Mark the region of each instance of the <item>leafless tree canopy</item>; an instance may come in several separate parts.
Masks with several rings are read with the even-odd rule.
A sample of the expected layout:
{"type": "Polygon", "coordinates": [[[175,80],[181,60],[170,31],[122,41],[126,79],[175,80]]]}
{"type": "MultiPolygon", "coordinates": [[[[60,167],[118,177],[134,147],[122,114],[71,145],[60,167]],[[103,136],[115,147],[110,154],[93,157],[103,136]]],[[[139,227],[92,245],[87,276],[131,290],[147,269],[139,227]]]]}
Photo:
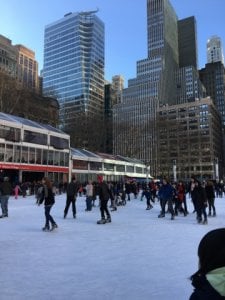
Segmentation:
{"type": "Polygon", "coordinates": [[[57,127],[58,121],[58,114],[59,106],[57,100],[51,98],[43,97],[21,86],[15,78],[13,78],[2,72],[0,72],[0,111],[2,112],[19,116],[39,122],[43,123],[47,123],[57,127]]]}

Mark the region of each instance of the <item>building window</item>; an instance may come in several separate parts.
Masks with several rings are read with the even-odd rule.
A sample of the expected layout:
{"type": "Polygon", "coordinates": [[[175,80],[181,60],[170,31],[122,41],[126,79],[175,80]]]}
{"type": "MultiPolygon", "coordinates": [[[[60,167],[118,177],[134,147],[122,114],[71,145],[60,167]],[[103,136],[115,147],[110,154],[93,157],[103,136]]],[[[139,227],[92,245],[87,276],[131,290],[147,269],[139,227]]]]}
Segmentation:
{"type": "Polygon", "coordinates": [[[47,145],[47,135],[45,134],[34,132],[26,130],[24,130],[24,142],[32,143],[36,144],[47,145]]]}

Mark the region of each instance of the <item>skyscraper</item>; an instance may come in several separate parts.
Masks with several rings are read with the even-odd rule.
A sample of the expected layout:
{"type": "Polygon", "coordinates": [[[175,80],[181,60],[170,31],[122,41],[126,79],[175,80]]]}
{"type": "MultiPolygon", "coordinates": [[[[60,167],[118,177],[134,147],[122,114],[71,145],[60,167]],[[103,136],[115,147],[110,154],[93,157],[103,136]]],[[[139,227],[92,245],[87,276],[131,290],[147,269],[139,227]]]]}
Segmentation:
{"type": "Polygon", "coordinates": [[[58,100],[60,104],[60,118],[62,127],[66,132],[71,133],[76,128],[76,137],[71,137],[71,143],[78,142],[72,146],[80,146],[90,144],[90,139],[87,134],[88,130],[86,121],[92,117],[98,120],[103,117],[104,93],[104,24],[96,15],[96,11],[88,11],[90,12],[70,13],[66,14],[63,18],[45,27],[44,47],[43,91],[45,95],[54,95],[58,100]]]}
{"type": "Polygon", "coordinates": [[[148,57],[137,62],[137,77],[128,81],[128,88],[123,90],[122,101],[114,109],[114,152],[120,154],[139,158],[152,166],[155,164],[157,155],[156,144],[156,134],[155,125],[156,111],[158,106],[172,102],[176,100],[175,84],[173,75],[179,64],[178,47],[177,15],[168,0],[148,0],[147,3],[148,57]]]}
{"type": "Polygon", "coordinates": [[[225,69],[223,63],[219,61],[214,63],[209,63],[205,65],[205,68],[203,68],[199,71],[200,77],[201,80],[206,88],[207,94],[207,96],[211,96],[217,108],[221,115],[222,119],[223,126],[225,126],[225,69]]]}
{"type": "Polygon", "coordinates": [[[196,22],[195,17],[192,16],[178,21],[178,36],[179,58],[179,66],[180,68],[188,66],[192,66],[197,70],[198,66],[197,49],[197,41],[196,26],[196,22]]]}
{"type": "Polygon", "coordinates": [[[20,45],[15,45],[16,50],[17,48],[18,64],[18,72],[17,77],[19,82],[23,84],[23,86],[24,86],[37,92],[39,91],[38,70],[38,64],[35,58],[35,52],[22,45],[18,44],[20,45]]]}
{"type": "Polygon", "coordinates": [[[18,45],[12,45],[12,41],[4,36],[0,35],[0,69],[16,79],[20,85],[33,91],[38,92],[39,87],[38,76],[38,64],[35,58],[35,52],[20,44],[18,45]]]}
{"type": "Polygon", "coordinates": [[[158,139],[156,127],[157,125],[157,112],[160,108],[194,101],[205,96],[205,90],[199,79],[197,68],[196,26],[194,17],[187,18],[179,21],[173,8],[168,0],[147,0],[148,58],[137,62],[137,77],[133,79],[128,80],[128,88],[123,90],[121,103],[117,104],[114,108],[114,153],[136,157],[146,162],[146,164],[151,166],[151,174],[156,174],[159,153],[160,149],[157,148],[158,139]]]}
{"type": "Polygon", "coordinates": [[[217,36],[212,36],[212,37],[208,39],[207,44],[207,63],[209,63],[220,62],[224,64],[224,60],[223,49],[221,39],[217,36]]]}

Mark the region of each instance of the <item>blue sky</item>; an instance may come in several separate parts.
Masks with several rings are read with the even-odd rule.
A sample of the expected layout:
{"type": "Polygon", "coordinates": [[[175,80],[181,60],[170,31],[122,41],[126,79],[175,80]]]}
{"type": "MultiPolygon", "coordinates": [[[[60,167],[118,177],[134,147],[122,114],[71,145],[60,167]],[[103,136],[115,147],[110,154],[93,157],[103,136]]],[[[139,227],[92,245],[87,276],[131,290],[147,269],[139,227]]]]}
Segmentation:
{"type": "MultiPolygon", "coordinates": [[[[49,24],[63,17],[65,13],[99,9],[98,16],[102,19],[105,24],[105,76],[107,80],[111,80],[112,76],[118,74],[123,74],[126,83],[127,80],[136,76],[136,61],[147,57],[147,23],[146,0],[78,0],[74,1],[70,0],[10,0],[6,1],[2,0],[0,12],[0,33],[12,40],[13,44],[22,44],[36,52],[36,58],[39,63],[39,71],[43,65],[43,49],[44,31],[45,25],[49,24]]],[[[179,18],[180,19],[194,15],[197,21],[198,45],[199,68],[205,67],[206,59],[206,43],[208,38],[213,35],[218,35],[222,40],[225,49],[225,0],[170,0],[179,18]]]]}

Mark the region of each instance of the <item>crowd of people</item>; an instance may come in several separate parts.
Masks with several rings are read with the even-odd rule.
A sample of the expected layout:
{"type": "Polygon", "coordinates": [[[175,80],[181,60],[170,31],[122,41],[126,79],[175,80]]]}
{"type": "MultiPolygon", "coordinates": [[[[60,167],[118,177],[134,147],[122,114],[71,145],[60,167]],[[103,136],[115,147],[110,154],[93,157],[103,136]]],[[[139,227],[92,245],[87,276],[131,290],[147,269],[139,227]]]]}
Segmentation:
{"type": "MultiPolygon", "coordinates": [[[[66,202],[64,212],[64,218],[66,218],[71,204],[73,218],[76,218],[76,197],[82,195],[86,197],[86,211],[91,211],[95,204],[97,198],[99,202],[101,218],[97,223],[100,224],[111,223],[111,215],[108,208],[108,204],[109,200],[111,211],[116,211],[118,206],[122,205],[126,205],[127,201],[130,201],[132,194],[134,199],[140,198],[140,200],[146,199],[146,210],[151,210],[157,200],[160,204],[161,210],[158,217],[163,219],[168,211],[173,221],[178,214],[182,214],[186,217],[189,213],[187,206],[187,195],[190,195],[193,206],[193,213],[196,213],[196,219],[199,224],[207,224],[209,217],[216,217],[215,197],[222,197],[225,192],[223,181],[215,182],[208,180],[201,182],[193,176],[187,184],[181,180],[176,183],[170,182],[166,177],[159,181],[151,180],[148,182],[137,182],[133,180],[127,180],[124,182],[105,182],[103,176],[98,175],[96,183],[90,180],[86,183],[79,183],[74,176],[69,183],[59,184],[52,182],[47,178],[32,184],[31,183],[15,184],[13,187],[8,177],[4,177],[0,185],[0,197],[2,212],[1,218],[8,217],[8,199],[13,193],[16,200],[20,194],[23,198],[30,194],[34,194],[37,200],[37,204],[45,203],[46,207],[54,204],[54,197],[58,194],[66,193],[66,202]],[[49,196],[52,198],[50,202],[49,196]]],[[[43,228],[50,231],[49,221],[55,226],[55,222],[51,219],[50,212],[50,208],[44,211],[48,220],[43,228]]]]}
{"type": "MultiPolygon", "coordinates": [[[[109,200],[111,211],[115,211],[119,205],[126,205],[127,201],[131,201],[131,194],[133,194],[133,198],[142,201],[146,198],[146,210],[151,210],[154,206],[155,202],[159,202],[161,210],[157,218],[165,218],[167,211],[173,220],[181,213],[185,218],[189,213],[187,206],[187,194],[190,197],[193,205],[193,211],[196,215],[197,223],[202,224],[207,224],[209,217],[216,217],[215,197],[222,197],[225,192],[223,182],[214,182],[210,180],[201,182],[193,176],[188,184],[181,181],[172,184],[166,177],[161,181],[154,181],[138,183],[134,181],[118,182],[105,182],[103,176],[98,175],[96,183],[90,180],[84,184],[79,183],[73,176],[70,183],[62,186],[62,190],[60,192],[49,178],[45,177],[34,185],[33,192],[35,195],[37,205],[44,204],[44,209],[45,223],[42,231],[52,231],[59,227],[50,213],[55,201],[55,194],[65,192],[66,194],[66,201],[64,211],[64,220],[67,216],[71,205],[73,218],[76,218],[76,202],[77,196],[82,196],[86,197],[86,211],[91,211],[94,206],[97,199],[99,200],[100,215],[101,217],[96,224],[101,224],[112,223],[111,214],[108,205],[109,200]]],[[[198,248],[199,268],[196,273],[190,277],[194,290],[190,297],[190,300],[210,299],[214,300],[219,299],[225,299],[225,228],[218,228],[207,233],[201,240],[198,248]]],[[[8,217],[8,199],[13,193],[16,200],[20,194],[24,198],[28,194],[23,189],[22,185],[17,184],[13,187],[8,177],[4,177],[0,183],[0,198],[2,213],[1,218],[8,217]]]]}

